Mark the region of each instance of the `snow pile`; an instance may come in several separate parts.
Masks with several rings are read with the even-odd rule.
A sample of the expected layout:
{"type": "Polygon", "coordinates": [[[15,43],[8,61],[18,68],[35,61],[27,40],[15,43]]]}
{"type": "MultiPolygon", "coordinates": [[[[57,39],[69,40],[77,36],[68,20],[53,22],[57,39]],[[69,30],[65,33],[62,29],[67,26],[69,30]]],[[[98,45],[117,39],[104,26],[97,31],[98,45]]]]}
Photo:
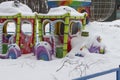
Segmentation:
{"type": "Polygon", "coordinates": [[[2,2],[0,5],[0,15],[4,15],[7,14],[5,15],[9,14],[7,15],[19,13],[25,14],[28,14],[33,13],[31,9],[26,5],[25,4],[19,3],[19,6],[15,6],[14,1],[5,1],[7,2],[2,2]]]}

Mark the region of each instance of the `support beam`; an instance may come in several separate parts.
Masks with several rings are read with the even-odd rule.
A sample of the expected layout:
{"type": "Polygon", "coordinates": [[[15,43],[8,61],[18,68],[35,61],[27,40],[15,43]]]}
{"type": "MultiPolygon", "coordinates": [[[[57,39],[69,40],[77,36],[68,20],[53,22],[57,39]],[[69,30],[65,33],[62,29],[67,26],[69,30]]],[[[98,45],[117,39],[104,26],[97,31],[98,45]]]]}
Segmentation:
{"type": "MultiPolygon", "coordinates": [[[[62,43],[67,43],[68,39],[69,27],[70,20],[69,17],[70,19],[69,15],[70,16],[69,12],[68,14],[65,18],[65,22],[64,31],[64,42],[62,43]]],[[[65,44],[63,44],[63,57],[65,57],[67,53],[67,45],[65,44]]]]}
{"type": "Polygon", "coordinates": [[[38,19],[38,27],[39,37],[39,41],[42,41],[42,24],[41,19],[38,19]]]}
{"type": "Polygon", "coordinates": [[[20,26],[21,20],[21,16],[20,12],[17,16],[19,17],[17,17],[17,21],[16,34],[16,44],[19,45],[20,41],[20,26]]]}
{"type": "Polygon", "coordinates": [[[82,30],[85,30],[86,24],[86,16],[85,14],[82,24],[83,22],[82,26],[82,30]]]}

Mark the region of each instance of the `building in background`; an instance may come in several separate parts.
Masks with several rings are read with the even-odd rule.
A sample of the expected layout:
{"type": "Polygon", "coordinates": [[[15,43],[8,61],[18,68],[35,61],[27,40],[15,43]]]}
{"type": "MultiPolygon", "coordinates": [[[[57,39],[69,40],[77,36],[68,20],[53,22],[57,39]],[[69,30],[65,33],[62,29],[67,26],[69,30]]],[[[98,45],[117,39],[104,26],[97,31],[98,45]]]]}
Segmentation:
{"type": "Polygon", "coordinates": [[[90,10],[91,0],[48,0],[48,7],[51,8],[61,6],[68,6],[72,7],[78,11],[80,12],[84,12],[85,11],[89,14],[90,14],[90,10]]]}
{"type": "Polygon", "coordinates": [[[86,11],[89,15],[90,16],[90,20],[93,21],[110,21],[120,18],[120,0],[48,0],[48,7],[50,8],[60,6],[69,6],[74,8],[80,12],[86,11]]]}

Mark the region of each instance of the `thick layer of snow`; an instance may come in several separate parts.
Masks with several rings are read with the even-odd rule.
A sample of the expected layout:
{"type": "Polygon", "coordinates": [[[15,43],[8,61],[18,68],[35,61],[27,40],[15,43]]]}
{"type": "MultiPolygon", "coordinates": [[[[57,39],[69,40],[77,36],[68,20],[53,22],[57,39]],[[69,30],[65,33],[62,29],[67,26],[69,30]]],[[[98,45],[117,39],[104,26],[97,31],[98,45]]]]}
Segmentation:
{"type": "Polygon", "coordinates": [[[71,16],[83,16],[87,13],[80,13],[74,9],[68,6],[61,6],[59,7],[51,8],[47,14],[39,14],[39,15],[52,16],[56,16],[63,15],[69,12],[71,16]]]}
{"type": "MultiPolygon", "coordinates": [[[[0,16],[8,16],[17,15],[15,14],[20,13],[25,16],[33,16],[36,14],[32,12],[32,11],[27,5],[20,3],[18,7],[15,6],[14,1],[5,1],[7,2],[2,2],[0,5],[0,16]]],[[[52,16],[58,16],[63,15],[69,12],[71,16],[83,16],[87,13],[80,13],[74,9],[68,6],[61,6],[59,7],[51,8],[47,14],[43,14],[41,13],[38,15],[52,16]]]]}
{"type": "MultiPolygon", "coordinates": [[[[78,77],[87,75],[102,71],[107,70],[118,67],[120,64],[120,53],[119,55],[120,49],[120,28],[115,26],[116,23],[118,23],[118,21],[113,21],[115,22],[109,22],[110,24],[103,24],[106,22],[93,22],[87,25],[87,29],[90,33],[90,36],[86,38],[87,37],[81,37],[78,33],[78,37],[74,38],[73,42],[72,42],[74,45],[74,47],[67,57],[61,59],[57,59],[50,61],[48,61],[36,60],[34,55],[32,54],[27,55],[23,55],[19,58],[14,60],[9,59],[5,59],[5,60],[0,59],[0,79],[3,80],[43,80],[70,80],[78,77]],[[83,52],[84,53],[84,57],[78,57],[72,56],[80,52],[80,46],[87,42],[85,41],[92,40],[93,36],[95,36],[96,35],[101,35],[102,39],[102,42],[105,44],[106,48],[106,53],[104,54],[89,53],[85,48],[83,52]],[[63,67],[61,66],[64,65],[63,67]],[[110,25],[112,24],[112,26],[110,25]],[[86,67],[86,71],[85,69],[86,67]],[[65,62],[67,63],[64,63],[65,62]]],[[[111,73],[111,74],[100,77],[98,77],[92,80],[115,80],[116,78],[116,73],[111,73]]]]}
{"type": "Polygon", "coordinates": [[[34,15],[32,11],[27,5],[20,3],[18,7],[17,8],[14,4],[14,1],[8,1],[0,3],[0,15],[2,16],[9,15],[7,16],[11,15],[9,16],[14,15],[18,13],[21,13],[23,15],[34,15]]]}

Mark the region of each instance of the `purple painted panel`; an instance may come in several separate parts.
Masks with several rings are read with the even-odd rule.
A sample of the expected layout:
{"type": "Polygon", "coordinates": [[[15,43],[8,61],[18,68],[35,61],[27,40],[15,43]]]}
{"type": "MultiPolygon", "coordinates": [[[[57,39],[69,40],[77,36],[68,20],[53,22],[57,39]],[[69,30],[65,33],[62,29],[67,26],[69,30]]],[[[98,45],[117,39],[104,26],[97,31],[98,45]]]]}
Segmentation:
{"type": "Polygon", "coordinates": [[[0,55],[0,59],[6,59],[8,57],[0,55]]]}
{"type": "Polygon", "coordinates": [[[89,52],[94,53],[99,53],[100,51],[100,47],[99,46],[95,46],[91,45],[89,49],[88,48],[89,52]]]}
{"type": "Polygon", "coordinates": [[[46,55],[48,55],[50,61],[51,59],[50,51],[49,53],[46,48],[43,46],[38,46],[36,49],[35,54],[36,56],[40,56],[38,55],[42,52],[46,53],[46,55]]]}

